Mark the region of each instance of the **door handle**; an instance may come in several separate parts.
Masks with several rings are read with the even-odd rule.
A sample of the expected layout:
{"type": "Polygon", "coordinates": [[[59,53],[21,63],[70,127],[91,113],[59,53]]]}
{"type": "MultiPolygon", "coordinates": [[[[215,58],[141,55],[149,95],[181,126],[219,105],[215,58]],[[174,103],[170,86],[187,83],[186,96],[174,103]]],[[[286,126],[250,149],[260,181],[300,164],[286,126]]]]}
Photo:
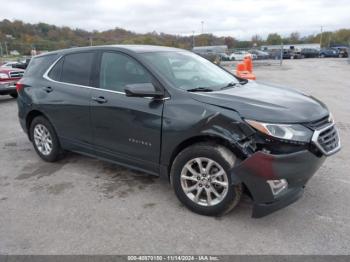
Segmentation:
{"type": "Polygon", "coordinates": [[[97,102],[98,103],[102,104],[103,103],[107,103],[107,99],[106,99],[102,96],[98,96],[100,97],[92,97],[92,100],[97,102]]]}
{"type": "Polygon", "coordinates": [[[42,89],[48,93],[52,92],[53,90],[53,88],[49,86],[45,87],[42,89]]]}

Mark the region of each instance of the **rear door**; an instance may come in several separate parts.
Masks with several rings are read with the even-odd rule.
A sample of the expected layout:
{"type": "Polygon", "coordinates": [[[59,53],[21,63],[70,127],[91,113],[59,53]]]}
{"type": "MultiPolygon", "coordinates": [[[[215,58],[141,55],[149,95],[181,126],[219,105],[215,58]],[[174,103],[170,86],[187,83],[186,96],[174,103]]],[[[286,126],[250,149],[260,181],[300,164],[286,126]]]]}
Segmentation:
{"type": "Polygon", "coordinates": [[[142,169],[156,173],[158,172],[160,151],[161,131],[161,122],[163,107],[163,100],[138,97],[126,97],[124,90],[125,86],[129,84],[144,83],[152,83],[155,85],[159,85],[150,73],[137,61],[129,55],[119,52],[102,52],[100,58],[99,77],[98,84],[99,88],[91,91],[91,120],[95,149],[100,156],[107,158],[142,169]]]}
{"type": "Polygon", "coordinates": [[[47,115],[57,131],[60,141],[66,149],[78,150],[82,147],[91,149],[92,137],[90,126],[90,106],[92,69],[95,56],[95,52],[82,52],[78,53],[68,54],[60,58],[46,76],[47,81],[41,89],[41,102],[40,106],[42,111],[47,115]]]}

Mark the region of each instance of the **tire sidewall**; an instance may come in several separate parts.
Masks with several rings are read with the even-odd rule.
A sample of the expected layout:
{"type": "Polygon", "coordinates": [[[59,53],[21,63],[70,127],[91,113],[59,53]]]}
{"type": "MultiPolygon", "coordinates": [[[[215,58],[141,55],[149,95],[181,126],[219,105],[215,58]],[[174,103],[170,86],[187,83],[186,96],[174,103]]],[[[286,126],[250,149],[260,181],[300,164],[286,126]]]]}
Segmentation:
{"type": "Polygon", "coordinates": [[[35,118],[34,118],[30,126],[30,137],[33,144],[35,150],[40,157],[44,160],[49,162],[53,162],[57,160],[61,152],[60,145],[55,131],[52,125],[45,117],[40,116],[35,118]],[[35,143],[34,136],[34,128],[39,124],[40,124],[46,127],[49,132],[52,139],[52,149],[50,153],[51,154],[46,155],[42,154],[38,149],[35,143]]]}
{"type": "MultiPolygon", "coordinates": [[[[177,156],[174,162],[171,172],[171,182],[177,196],[181,202],[191,210],[199,214],[212,216],[221,215],[232,209],[237,203],[235,203],[233,207],[233,202],[238,202],[240,198],[241,185],[233,186],[231,184],[232,180],[229,174],[231,170],[237,161],[233,161],[233,163],[229,163],[222,155],[222,151],[219,150],[224,150],[226,148],[215,145],[195,145],[184,150],[177,156]],[[187,197],[182,188],[181,183],[181,173],[182,169],[187,162],[196,157],[203,157],[211,159],[217,162],[225,171],[227,175],[229,185],[228,191],[224,199],[219,203],[213,206],[202,206],[195,203],[187,197]]],[[[234,160],[236,159],[234,156],[234,160]]]]}

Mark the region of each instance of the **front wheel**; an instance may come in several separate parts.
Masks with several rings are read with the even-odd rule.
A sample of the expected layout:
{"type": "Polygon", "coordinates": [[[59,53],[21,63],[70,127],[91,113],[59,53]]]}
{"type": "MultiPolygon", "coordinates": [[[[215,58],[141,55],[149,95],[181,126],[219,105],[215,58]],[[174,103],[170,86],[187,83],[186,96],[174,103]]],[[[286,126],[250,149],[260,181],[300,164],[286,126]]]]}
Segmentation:
{"type": "Polygon", "coordinates": [[[231,185],[230,170],[236,165],[236,158],[230,150],[220,145],[200,143],[189,147],[180,152],[174,162],[171,172],[171,181],[178,199],[187,207],[194,212],[202,215],[215,216],[222,215],[229,212],[239,203],[242,193],[242,184],[231,185]]]}

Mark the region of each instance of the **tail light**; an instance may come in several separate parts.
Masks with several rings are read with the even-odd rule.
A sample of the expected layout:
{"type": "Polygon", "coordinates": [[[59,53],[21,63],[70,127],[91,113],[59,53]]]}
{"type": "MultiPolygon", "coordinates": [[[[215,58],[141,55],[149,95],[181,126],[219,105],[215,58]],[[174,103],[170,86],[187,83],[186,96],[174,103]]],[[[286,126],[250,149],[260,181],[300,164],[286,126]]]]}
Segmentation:
{"type": "Polygon", "coordinates": [[[24,84],[23,84],[19,82],[17,82],[16,85],[16,90],[18,94],[24,87],[24,84]]]}

